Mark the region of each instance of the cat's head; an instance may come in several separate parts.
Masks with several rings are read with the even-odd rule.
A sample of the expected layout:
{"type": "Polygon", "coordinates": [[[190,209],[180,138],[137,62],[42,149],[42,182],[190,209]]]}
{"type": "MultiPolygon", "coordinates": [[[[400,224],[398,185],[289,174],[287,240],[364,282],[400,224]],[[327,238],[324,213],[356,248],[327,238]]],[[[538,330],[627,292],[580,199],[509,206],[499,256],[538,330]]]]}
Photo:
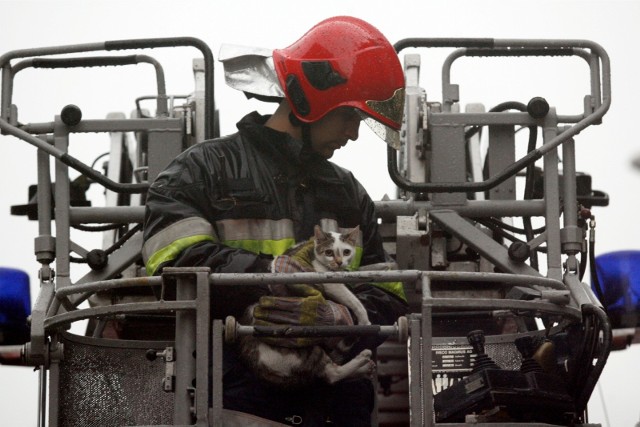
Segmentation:
{"type": "Polygon", "coordinates": [[[326,232],[322,230],[320,226],[316,225],[314,229],[315,260],[329,270],[337,271],[346,269],[352,261],[356,253],[356,248],[357,238],[359,234],[359,225],[342,233],[334,232],[326,232]]]}

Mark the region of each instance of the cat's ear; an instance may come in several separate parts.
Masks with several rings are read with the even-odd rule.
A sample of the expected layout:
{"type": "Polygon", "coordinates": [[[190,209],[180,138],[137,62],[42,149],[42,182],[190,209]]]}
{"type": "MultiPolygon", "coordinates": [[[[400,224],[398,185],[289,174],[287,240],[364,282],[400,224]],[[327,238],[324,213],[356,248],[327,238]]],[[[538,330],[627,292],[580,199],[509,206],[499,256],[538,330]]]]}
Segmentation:
{"type": "Polygon", "coordinates": [[[355,246],[359,235],[360,229],[358,224],[356,227],[348,231],[346,235],[346,240],[352,243],[353,246],[355,246]]]}
{"type": "Polygon", "coordinates": [[[319,225],[315,225],[314,228],[314,235],[315,239],[324,239],[326,238],[326,234],[323,231],[319,225]]]}

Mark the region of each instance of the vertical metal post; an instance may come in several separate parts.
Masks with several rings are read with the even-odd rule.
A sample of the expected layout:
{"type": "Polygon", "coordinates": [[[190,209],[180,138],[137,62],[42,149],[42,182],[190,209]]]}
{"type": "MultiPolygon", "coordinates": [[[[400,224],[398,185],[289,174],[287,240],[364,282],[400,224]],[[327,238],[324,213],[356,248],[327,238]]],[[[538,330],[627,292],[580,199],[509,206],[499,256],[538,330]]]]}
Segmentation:
{"type": "Polygon", "coordinates": [[[11,117],[11,100],[13,88],[13,76],[12,67],[8,61],[2,68],[2,90],[1,94],[0,107],[0,116],[5,120],[10,123],[15,123],[16,119],[15,117],[11,117]]]}
{"type": "Polygon", "coordinates": [[[46,399],[47,381],[46,370],[43,365],[39,369],[39,391],[38,412],[38,427],[46,427],[46,399]]]}
{"type": "MultiPolygon", "coordinates": [[[[37,151],[37,164],[38,168],[37,173],[37,177],[38,181],[37,188],[38,219],[39,223],[39,235],[51,235],[51,188],[50,165],[50,159],[49,154],[40,149],[37,151]]],[[[46,135],[42,139],[46,140],[46,135]]]]}
{"type": "Polygon", "coordinates": [[[563,143],[562,149],[563,153],[563,196],[564,218],[564,227],[577,226],[577,217],[573,214],[577,212],[576,168],[575,161],[575,140],[572,138],[563,143]]]}
{"type": "Polygon", "coordinates": [[[218,422],[222,419],[223,399],[223,368],[222,364],[223,358],[223,322],[219,319],[215,319],[213,322],[213,329],[212,333],[213,337],[212,346],[212,384],[211,388],[212,394],[212,406],[211,421],[218,422]]]}
{"type": "MultiPolygon", "coordinates": [[[[191,392],[194,386],[196,370],[196,361],[194,356],[196,349],[195,341],[196,333],[196,313],[190,309],[176,312],[176,328],[175,347],[176,369],[174,412],[174,423],[178,425],[192,425],[192,399],[191,392]]],[[[196,284],[193,274],[183,274],[175,274],[177,282],[176,301],[195,300],[197,295],[196,284]]]]}
{"type": "Polygon", "coordinates": [[[196,425],[205,427],[209,426],[209,398],[208,394],[209,390],[209,371],[210,361],[209,357],[210,341],[210,303],[209,268],[197,268],[196,277],[197,294],[196,305],[196,381],[195,399],[196,425]]]}
{"type": "MultiPolygon", "coordinates": [[[[547,248],[547,277],[558,280],[562,280],[562,273],[560,245],[560,204],[558,154],[556,147],[545,154],[543,158],[544,174],[545,221],[546,222],[547,248]]],[[[545,142],[552,140],[557,135],[557,121],[555,118],[555,111],[551,111],[547,117],[549,123],[545,123],[544,131],[543,133],[545,142]]]]}
{"type": "MultiPolygon", "coordinates": [[[[515,137],[514,126],[510,125],[491,125],[489,128],[489,144],[488,151],[489,177],[504,169],[515,161],[515,137]]],[[[514,175],[490,190],[490,200],[515,200],[516,196],[515,191],[516,188],[515,179],[514,175]]]]}
{"type": "MultiPolygon", "coordinates": [[[[41,265],[39,277],[41,281],[48,281],[53,279],[50,267],[51,262],[55,259],[55,240],[51,234],[51,223],[52,219],[51,210],[52,209],[50,165],[50,156],[40,148],[37,153],[38,176],[37,187],[37,211],[39,232],[34,242],[36,259],[41,265]]],[[[46,141],[46,134],[40,138],[46,141]]]]}
{"type": "MultiPolygon", "coordinates": [[[[48,388],[49,390],[49,412],[48,416],[49,422],[48,427],[58,427],[59,423],[61,399],[60,398],[60,361],[54,359],[49,367],[50,379],[48,388]]],[[[41,369],[45,369],[42,366],[41,369]]]]}
{"type": "Polygon", "coordinates": [[[423,403],[423,426],[428,427],[433,427],[435,424],[435,418],[433,401],[432,368],[432,311],[433,299],[431,294],[430,277],[425,273],[422,277],[422,287],[423,297],[421,327],[421,368],[423,403]]]}
{"type": "Polygon", "coordinates": [[[582,231],[578,226],[578,211],[576,181],[575,146],[575,141],[571,138],[562,145],[563,157],[563,215],[564,227],[561,235],[562,247],[562,251],[568,254],[572,260],[570,267],[577,266],[574,256],[582,250],[582,231]]]}
{"type": "Polygon", "coordinates": [[[182,131],[165,129],[161,131],[150,131],[148,135],[148,181],[152,182],[163,169],[179,154],[183,151],[183,139],[184,135],[182,131]]]}
{"type": "Polygon", "coordinates": [[[422,358],[421,349],[421,325],[420,316],[413,314],[409,314],[409,332],[410,332],[408,345],[409,383],[409,392],[410,406],[409,411],[411,427],[423,427],[424,409],[422,404],[423,400],[423,376],[421,372],[421,362],[422,358]]]}
{"type": "MultiPolygon", "coordinates": [[[[430,114],[431,119],[430,126],[431,126],[432,158],[439,160],[432,163],[431,171],[431,180],[434,183],[447,182],[465,182],[467,178],[466,173],[466,156],[464,130],[464,124],[453,125],[442,116],[451,117],[450,113],[430,114]]],[[[454,193],[436,193],[432,195],[432,201],[434,205],[443,206],[441,205],[463,204],[466,200],[466,193],[462,192],[454,193]]]]}
{"type": "MultiPolygon", "coordinates": [[[[70,202],[70,185],[67,165],[57,159],[55,170],[55,213],[56,235],[56,288],[59,289],[70,285],[70,216],[69,212],[70,202]]],[[[56,148],[64,152],[68,152],[69,140],[69,133],[67,127],[61,120],[60,116],[56,116],[54,127],[54,143],[56,148]]]]}

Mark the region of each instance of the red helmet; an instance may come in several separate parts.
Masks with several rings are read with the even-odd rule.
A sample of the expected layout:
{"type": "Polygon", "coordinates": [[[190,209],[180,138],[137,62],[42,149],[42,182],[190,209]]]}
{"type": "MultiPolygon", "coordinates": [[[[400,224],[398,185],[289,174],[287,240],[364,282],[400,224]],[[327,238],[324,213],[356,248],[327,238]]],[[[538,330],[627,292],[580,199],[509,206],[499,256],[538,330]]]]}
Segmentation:
{"type": "Polygon", "coordinates": [[[320,119],[335,108],[346,106],[357,108],[367,116],[395,131],[400,130],[404,105],[404,73],[395,49],[380,31],[365,21],[353,17],[341,16],[327,19],[316,25],[296,42],[287,48],[274,50],[273,57],[277,76],[295,116],[302,122],[311,123],[320,119]]]}

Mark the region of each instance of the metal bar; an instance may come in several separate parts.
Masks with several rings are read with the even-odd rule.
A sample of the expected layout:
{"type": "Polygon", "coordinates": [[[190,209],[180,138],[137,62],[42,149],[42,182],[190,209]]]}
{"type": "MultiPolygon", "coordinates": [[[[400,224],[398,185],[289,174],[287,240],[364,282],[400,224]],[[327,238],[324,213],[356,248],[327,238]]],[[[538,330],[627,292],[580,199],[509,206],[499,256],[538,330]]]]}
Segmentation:
{"type": "Polygon", "coordinates": [[[432,315],[433,313],[430,281],[430,277],[423,277],[422,286],[428,291],[423,294],[422,306],[421,311],[422,315],[421,322],[421,329],[422,333],[421,338],[421,373],[424,382],[422,385],[423,403],[422,401],[423,411],[423,425],[427,427],[433,427],[435,424],[435,416],[433,402],[433,387],[432,358],[433,334],[432,315]]]}
{"type": "Polygon", "coordinates": [[[89,292],[95,292],[113,289],[122,288],[142,286],[147,287],[162,284],[162,278],[158,276],[153,276],[151,277],[140,277],[120,279],[114,279],[88,283],[74,284],[73,286],[58,290],[55,297],[62,298],[73,294],[89,292]]]}
{"type": "Polygon", "coordinates": [[[503,271],[511,273],[522,274],[530,276],[540,276],[539,272],[528,265],[524,263],[516,263],[509,258],[505,247],[488,236],[461,217],[456,212],[449,210],[430,211],[430,216],[448,232],[467,244],[485,258],[492,262],[503,271]]]}
{"type": "Polygon", "coordinates": [[[70,207],[70,223],[73,225],[88,223],[143,223],[145,206],[114,206],[112,207],[70,207]]]}
{"type": "Polygon", "coordinates": [[[164,71],[160,63],[152,57],[145,55],[128,55],[126,56],[108,56],[86,57],[64,58],[31,58],[20,62],[14,65],[13,70],[13,78],[20,71],[28,67],[39,68],[48,68],[52,69],[61,68],[94,67],[132,65],[136,65],[140,63],[146,63],[151,64],[154,68],[156,73],[157,99],[157,112],[159,116],[167,116],[167,101],[164,71]]]}
{"type": "Polygon", "coordinates": [[[409,358],[408,362],[409,366],[409,395],[410,405],[409,409],[410,423],[411,427],[422,427],[424,417],[423,398],[422,394],[424,390],[424,377],[421,372],[422,349],[421,340],[422,334],[420,317],[412,313],[409,317],[409,329],[410,337],[408,345],[409,358]]]}
{"type": "Polygon", "coordinates": [[[196,426],[209,427],[209,367],[212,366],[209,356],[209,352],[211,348],[211,316],[210,312],[211,302],[211,295],[208,277],[210,269],[206,268],[196,274],[196,295],[195,342],[195,404],[196,426]]]}
{"type": "MultiPolygon", "coordinates": [[[[11,102],[13,86],[12,68],[9,62],[2,64],[2,89],[0,103],[0,117],[3,119],[7,119],[11,118],[11,102]]],[[[13,121],[16,122],[15,117],[13,121]]]]}
{"type": "Polygon", "coordinates": [[[39,236],[51,236],[51,222],[52,218],[51,211],[51,192],[52,188],[51,183],[49,156],[42,150],[38,150],[37,154],[38,176],[37,198],[38,212],[38,218],[39,236]]]}
{"type": "MultiPolygon", "coordinates": [[[[488,163],[489,175],[506,167],[514,161],[516,157],[515,148],[515,133],[514,126],[510,125],[491,125],[489,128],[489,142],[487,154],[486,154],[488,163]]],[[[516,199],[516,177],[512,176],[490,190],[489,195],[489,200],[507,200],[511,201],[516,199]]]]}
{"type": "Polygon", "coordinates": [[[398,336],[398,326],[372,325],[334,326],[294,326],[290,325],[278,326],[247,326],[238,324],[236,328],[236,333],[243,336],[250,335],[257,337],[270,337],[274,338],[293,337],[327,337],[357,335],[362,336],[368,336],[387,337],[398,336]]]}
{"type": "Polygon", "coordinates": [[[83,174],[95,180],[107,188],[117,192],[128,193],[144,192],[148,187],[148,183],[134,184],[122,184],[114,182],[108,179],[102,174],[96,171],[92,168],[66,153],[66,150],[61,150],[42,141],[38,138],[19,128],[10,124],[3,119],[0,119],[0,130],[5,133],[19,138],[40,149],[59,160],[62,163],[73,168],[83,174]]]}
{"type": "MultiPolygon", "coordinates": [[[[123,132],[146,131],[182,132],[182,120],[178,118],[164,118],[141,118],[119,119],[88,119],[82,120],[69,131],[73,133],[89,133],[114,132],[119,131],[123,132]]],[[[42,123],[33,123],[22,125],[19,129],[30,134],[35,134],[50,133],[53,129],[56,123],[48,122],[42,123]]]]}
{"type": "Polygon", "coordinates": [[[52,188],[50,170],[50,157],[43,151],[38,149],[37,156],[37,163],[38,167],[37,176],[37,207],[38,229],[38,236],[35,240],[34,244],[35,248],[36,260],[41,263],[40,276],[42,280],[47,280],[51,279],[53,274],[50,265],[55,259],[55,240],[52,235],[52,188]]]}
{"type": "MultiPolygon", "coordinates": [[[[447,209],[453,210],[466,217],[475,218],[481,218],[498,216],[502,217],[519,216],[544,216],[544,200],[513,200],[509,201],[489,200],[475,201],[477,200],[468,200],[462,205],[455,205],[447,206],[447,209]]],[[[375,201],[376,214],[380,217],[386,220],[394,220],[398,216],[411,216],[421,209],[429,211],[435,208],[431,202],[410,200],[375,201]]]]}
{"type": "Polygon", "coordinates": [[[323,283],[330,287],[332,283],[362,283],[396,281],[412,281],[417,279],[422,273],[416,270],[399,270],[397,271],[327,272],[318,273],[314,272],[294,273],[252,273],[232,274],[214,273],[209,276],[210,282],[219,285],[258,284],[285,284],[308,283],[323,283]]]}
{"type": "MultiPolygon", "coordinates": [[[[578,207],[576,181],[575,143],[573,139],[562,145],[563,157],[563,184],[562,188],[563,192],[562,200],[563,206],[563,223],[564,227],[561,231],[561,244],[562,252],[568,254],[571,259],[567,264],[567,268],[576,269],[578,268],[575,255],[582,250],[583,233],[582,229],[578,226],[578,207]]],[[[586,259],[581,261],[586,263],[586,259]]]]}
{"type": "Polygon", "coordinates": [[[58,326],[72,323],[81,320],[98,317],[111,316],[121,314],[149,313],[154,312],[165,312],[191,310],[195,310],[195,303],[192,301],[160,301],[156,302],[143,302],[116,304],[109,306],[101,306],[73,311],[52,316],[47,318],[44,322],[45,329],[49,329],[58,326]]]}
{"type": "Polygon", "coordinates": [[[117,250],[110,254],[108,264],[102,269],[97,271],[91,270],[79,280],[75,283],[80,284],[105,280],[116,276],[123,271],[137,260],[141,258],[141,254],[140,250],[143,240],[141,232],[136,233],[117,250]]]}
{"type": "Polygon", "coordinates": [[[49,415],[48,413],[49,422],[48,427],[57,427],[60,425],[59,421],[61,409],[60,380],[61,373],[60,364],[64,361],[57,360],[53,360],[49,369],[50,374],[49,389],[49,415]]]}
{"type": "MultiPolygon", "coordinates": [[[[454,182],[461,182],[465,181],[467,177],[466,168],[466,149],[464,133],[464,125],[460,123],[449,123],[442,125],[429,123],[431,138],[431,155],[433,159],[447,159],[442,161],[432,161],[430,174],[432,183],[436,184],[454,182]]],[[[452,205],[462,205],[467,198],[465,193],[457,192],[438,192],[430,196],[431,201],[435,206],[452,205]]]]}
{"type": "MultiPolygon", "coordinates": [[[[543,159],[544,177],[544,192],[546,204],[545,222],[547,241],[547,277],[562,280],[562,268],[560,234],[560,187],[557,148],[546,153],[543,159]]],[[[544,141],[546,141],[556,138],[557,130],[557,123],[548,123],[543,130],[544,141]]]]}
{"type": "Polygon", "coordinates": [[[212,395],[212,401],[211,420],[215,422],[222,419],[223,399],[223,322],[219,319],[213,319],[212,342],[212,383],[211,387],[212,395]]]}
{"type": "MultiPolygon", "coordinates": [[[[196,362],[194,354],[197,358],[196,335],[196,311],[181,311],[176,313],[175,334],[175,357],[176,361],[174,401],[174,414],[173,423],[181,425],[192,425],[193,413],[193,397],[191,393],[196,375],[196,362]]],[[[188,300],[195,308],[197,304],[196,299],[197,295],[195,275],[185,272],[174,275],[177,281],[176,292],[176,301],[184,302],[188,300]]]]}
{"type": "Polygon", "coordinates": [[[541,123],[540,119],[535,119],[525,112],[508,112],[486,112],[482,113],[466,112],[455,112],[457,113],[446,112],[432,113],[429,118],[429,124],[433,125],[450,126],[493,125],[532,126],[539,126],[541,123]]]}
{"type": "MultiPolygon", "coordinates": [[[[251,284],[262,283],[266,284],[279,283],[299,283],[303,281],[311,283],[324,283],[329,276],[333,280],[342,282],[355,283],[366,281],[419,281],[421,277],[428,277],[433,280],[444,281],[466,281],[500,283],[531,287],[536,286],[541,286],[564,291],[566,288],[562,281],[538,276],[526,276],[504,273],[441,271],[398,270],[400,271],[372,272],[312,273],[296,273],[292,274],[262,273],[258,274],[238,273],[216,273],[209,276],[209,280],[216,285],[227,286],[236,285],[240,283],[251,284]]],[[[154,276],[106,280],[88,283],[80,283],[57,291],[56,297],[60,299],[73,295],[121,288],[159,286],[162,282],[162,278],[154,276]]],[[[423,293],[428,291],[422,288],[423,293]]]]}
{"type": "Polygon", "coordinates": [[[39,389],[38,412],[38,427],[46,427],[47,398],[47,371],[42,365],[39,369],[39,389]]]}
{"type": "Polygon", "coordinates": [[[122,40],[105,42],[105,50],[137,49],[144,48],[170,47],[183,46],[191,46],[196,48],[201,51],[205,64],[205,119],[204,123],[205,127],[205,140],[214,137],[215,121],[214,71],[214,59],[211,51],[207,44],[197,38],[189,37],[176,37],[174,38],[140,39],[130,40],[122,40]]]}
{"type": "Polygon", "coordinates": [[[577,307],[581,307],[586,304],[590,304],[596,306],[601,306],[601,304],[589,287],[582,283],[574,272],[566,271],[564,277],[564,282],[569,290],[574,301],[574,305],[577,307]]]}
{"type": "MultiPolygon", "coordinates": [[[[54,204],[56,235],[55,243],[56,265],[56,289],[61,289],[71,284],[70,273],[70,226],[69,222],[70,188],[69,169],[67,164],[57,160],[55,167],[55,197],[54,204]]],[[[66,127],[62,122],[59,116],[57,116],[54,132],[54,137],[55,149],[63,153],[67,152],[69,143],[68,134],[66,127]]],[[[44,141],[43,144],[48,145],[44,141]]]]}
{"type": "MultiPolygon", "coordinates": [[[[429,277],[431,281],[463,281],[484,282],[501,283],[532,287],[535,286],[543,286],[558,290],[567,290],[562,281],[540,276],[533,276],[503,273],[475,272],[439,271],[429,271],[421,273],[423,277],[429,277]]],[[[422,289],[423,294],[431,290],[422,289]]]]}
{"type": "MultiPolygon", "coordinates": [[[[89,283],[93,284],[98,283],[110,283],[109,279],[113,278],[119,274],[141,257],[140,249],[142,245],[142,233],[136,233],[116,251],[110,255],[108,264],[102,270],[91,270],[72,286],[66,288],[72,291],[65,294],[58,294],[59,298],[58,301],[63,301],[63,295],[69,295],[79,293],[76,289],[78,285],[89,283]]],[[[69,299],[72,305],[76,307],[91,296],[92,291],[88,291],[78,297],[69,299]]],[[[128,285],[126,286],[116,286],[119,287],[132,287],[141,285],[128,285]]],[[[147,279],[147,277],[134,278],[143,280],[147,279]]],[[[112,289],[112,286],[107,289],[112,289]]]]}
{"type": "Polygon", "coordinates": [[[9,110],[11,103],[11,90],[4,90],[12,87],[12,80],[5,81],[5,74],[7,80],[13,77],[5,71],[10,69],[10,63],[11,59],[30,57],[104,50],[108,51],[115,50],[186,46],[193,46],[202,52],[205,66],[205,140],[213,137],[215,127],[214,80],[214,62],[211,50],[203,41],[192,37],[175,37],[171,38],[142,39],[109,41],[101,43],[80,44],[30,49],[15,50],[0,56],[0,66],[3,70],[3,87],[2,98],[0,128],[3,121],[7,119],[9,110]]]}
{"type": "Polygon", "coordinates": [[[530,311],[537,314],[542,313],[553,315],[567,316],[579,321],[581,318],[581,313],[579,309],[574,307],[569,307],[538,301],[525,301],[519,300],[458,298],[433,298],[431,304],[438,309],[478,310],[517,310],[530,311]]]}

